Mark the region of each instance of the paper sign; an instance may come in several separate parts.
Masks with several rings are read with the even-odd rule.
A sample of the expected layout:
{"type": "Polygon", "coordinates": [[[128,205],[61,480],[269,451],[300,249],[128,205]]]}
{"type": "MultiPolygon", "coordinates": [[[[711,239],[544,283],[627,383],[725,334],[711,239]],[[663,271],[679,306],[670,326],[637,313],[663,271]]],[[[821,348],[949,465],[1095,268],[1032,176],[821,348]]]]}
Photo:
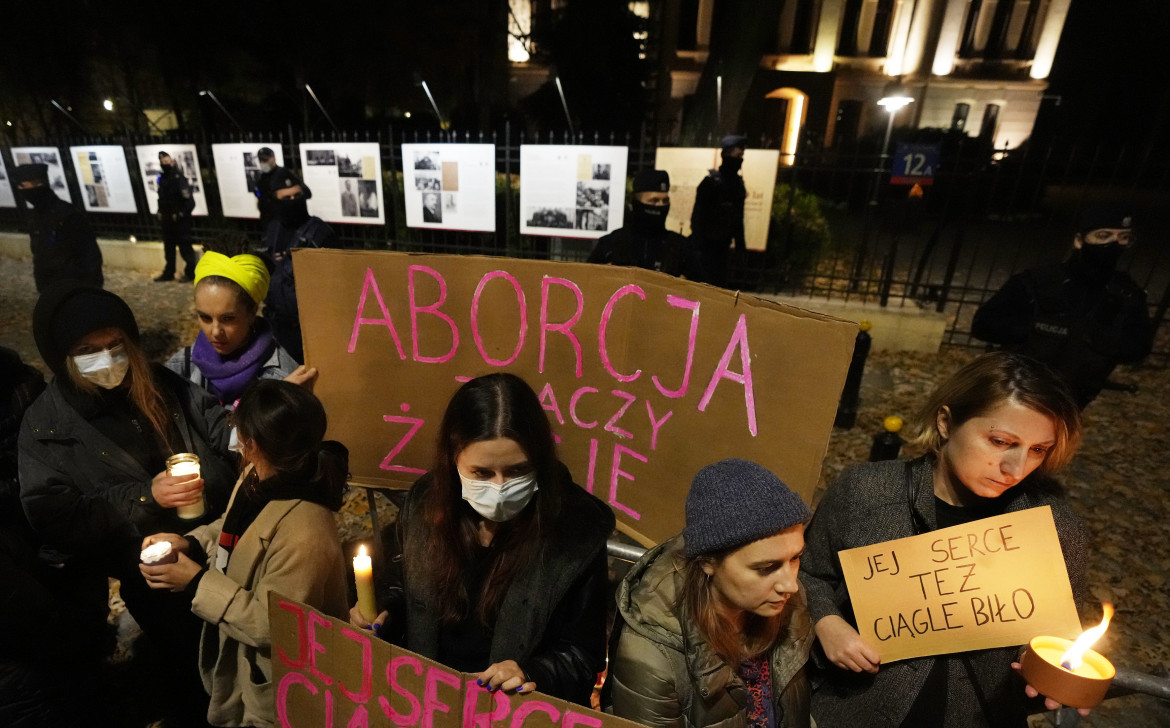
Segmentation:
{"type": "Polygon", "coordinates": [[[521,145],[520,208],[522,234],[583,238],[599,238],[623,226],[623,218],[628,148],[623,146],[543,145],[521,145]]]}
{"type": "Polygon", "coordinates": [[[424,726],[435,728],[463,728],[473,726],[506,726],[510,728],[637,728],[637,724],[537,692],[527,695],[489,693],[476,683],[476,676],[455,670],[381,640],[370,633],[273,592],[269,596],[269,609],[276,725],[286,728],[297,726],[361,726],[365,728],[424,726]]]}
{"type": "Polygon", "coordinates": [[[201,174],[196,146],[192,144],[175,144],[138,145],[135,147],[150,213],[153,215],[158,213],[158,180],[162,170],[158,155],[161,151],[169,154],[187,179],[191,195],[195,202],[191,216],[208,216],[206,193],[201,174]]]}
{"type": "MultiPolygon", "coordinates": [[[[691,234],[690,221],[698,186],[711,170],[718,167],[721,162],[720,149],[658,147],[655,168],[669,172],[671,183],[671,209],[667,221],[667,228],[687,236],[691,234]]],[[[779,150],[747,149],[745,153],[741,172],[747,193],[744,215],[746,246],[749,250],[765,250],[771,218],[772,205],[779,160],[779,150]]]]}
{"type": "Polygon", "coordinates": [[[1050,506],[1043,506],[838,553],[861,636],[878,650],[883,662],[932,655],[1025,644],[1034,636],[1047,635],[1073,639],[1082,632],[1050,506]]]}
{"type": "Polygon", "coordinates": [[[303,143],[299,145],[302,169],[302,179],[313,193],[307,204],[309,213],[329,222],[384,225],[384,214],[380,145],[376,142],[348,143],[303,143]]]}
{"type": "Polygon", "coordinates": [[[2,155],[0,155],[0,208],[13,208],[17,207],[15,195],[2,155]]]}
{"type": "Polygon", "coordinates": [[[48,168],[49,186],[57,197],[67,202],[73,202],[66,180],[63,161],[57,147],[13,147],[11,151],[15,166],[30,164],[45,164],[48,168]]]}
{"type": "Polygon", "coordinates": [[[254,191],[261,175],[257,153],[261,147],[269,147],[274,153],[274,163],[278,166],[284,166],[282,146],[278,141],[262,141],[251,143],[228,143],[211,145],[222,209],[225,217],[259,219],[259,211],[254,191]]]}
{"type": "Polygon", "coordinates": [[[413,255],[389,252],[297,249],[294,262],[307,361],[321,371],[315,390],[329,412],[329,436],[348,445],[353,483],[404,489],[431,467],[437,428],[452,393],[468,378],[505,369],[524,378],[538,395],[560,440],[559,454],[576,481],[612,507],[623,530],[644,543],[657,543],[682,530],[683,504],[692,478],[701,467],[730,456],[763,463],[808,501],[816,485],[857,331],[853,323],[638,268],[469,256],[413,255]]]}
{"type": "Polygon", "coordinates": [[[70,146],[70,153],[83,199],[85,210],[89,212],[122,213],[138,213],[124,148],[120,145],[70,146]]]}
{"type": "Polygon", "coordinates": [[[415,227],[492,232],[496,229],[495,146],[491,144],[403,144],[401,148],[404,168],[404,199],[407,227],[415,227]]]}

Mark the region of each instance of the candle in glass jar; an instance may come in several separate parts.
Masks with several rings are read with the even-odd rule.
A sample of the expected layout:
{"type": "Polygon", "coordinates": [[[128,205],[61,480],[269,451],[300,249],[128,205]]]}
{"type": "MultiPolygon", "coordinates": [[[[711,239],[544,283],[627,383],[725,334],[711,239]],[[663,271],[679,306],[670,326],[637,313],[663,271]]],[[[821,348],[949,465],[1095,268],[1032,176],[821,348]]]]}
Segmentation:
{"type": "Polygon", "coordinates": [[[374,591],[371,557],[367,554],[365,546],[361,545],[358,553],[353,559],[353,565],[355,577],[355,583],[358,599],[358,607],[363,616],[368,620],[372,621],[378,616],[374,591]]]}
{"type": "MultiPolygon", "coordinates": [[[[192,475],[199,477],[200,473],[200,467],[198,455],[191,453],[179,453],[168,458],[166,462],[167,472],[169,476],[192,475]]],[[[185,520],[190,520],[202,517],[205,511],[205,503],[201,492],[200,499],[197,503],[189,505],[176,507],[176,512],[179,517],[185,520]]]]}

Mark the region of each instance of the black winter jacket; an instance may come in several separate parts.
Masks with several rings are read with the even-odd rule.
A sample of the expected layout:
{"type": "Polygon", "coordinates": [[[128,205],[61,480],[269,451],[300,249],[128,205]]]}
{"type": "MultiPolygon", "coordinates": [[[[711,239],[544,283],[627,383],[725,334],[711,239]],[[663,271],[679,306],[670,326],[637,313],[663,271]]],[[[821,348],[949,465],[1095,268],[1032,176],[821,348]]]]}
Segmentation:
{"type": "Polygon", "coordinates": [[[103,284],[102,255],[94,234],[88,224],[83,213],[71,204],[57,198],[51,204],[31,210],[29,214],[30,245],[33,258],[34,278],[38,292],[43,292],[54,283],[63,280],[77,280],[100,288],[103,284]]]}

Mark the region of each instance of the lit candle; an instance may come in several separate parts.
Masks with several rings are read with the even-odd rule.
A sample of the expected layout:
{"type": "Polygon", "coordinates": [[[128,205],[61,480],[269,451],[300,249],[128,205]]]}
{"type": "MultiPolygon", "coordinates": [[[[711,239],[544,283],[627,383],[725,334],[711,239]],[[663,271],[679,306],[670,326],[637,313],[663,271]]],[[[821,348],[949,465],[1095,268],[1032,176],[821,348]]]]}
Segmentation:
{"type": "Polygon", "coordinates": [[[353,565],[359,610],[366,619],[372,622],[378,616],[374,591],[371,557],[367,553],[363,544],[358,553],[353,559],[353,565]]]}
{"type": "Polygon", "coordinates": [[[1105,602],[1103,620],[1097,627],[1087,630],[1074,642],[1056,637],[1042,636],[1033,638],[1021,659],[1021,670],[1026,681],[1042,694],[1063,704],[1081,708],[1091,708],[1102,700],[1116,672],[1114,667],[1105,657],[1089,648],[1106,630],[1114,607],[1105,602]]]}
{"type": "MultiPolygon", "coordinates": [[[[166,462],[167,472],[170,476],[189,475],[200,476],[200,466],[198,456],[192,453],[179,453],[168,458],[166,462]]],[[[204,515],[205,507],[202,491],[199,502],[184,506],[178,506],[175,511],[180,518],[186,520],[198,519],[204,515]]]]}

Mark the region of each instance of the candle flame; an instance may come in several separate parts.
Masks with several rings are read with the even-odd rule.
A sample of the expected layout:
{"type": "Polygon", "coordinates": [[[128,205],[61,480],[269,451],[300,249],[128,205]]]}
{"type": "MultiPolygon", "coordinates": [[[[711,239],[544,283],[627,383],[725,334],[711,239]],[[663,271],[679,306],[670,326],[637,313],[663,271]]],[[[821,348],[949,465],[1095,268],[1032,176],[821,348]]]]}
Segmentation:
{"type": "Polygon", "coordinates": [[[1074,670],[1082,665],[1084,653],[1105,633],[1115,609],[1109,601],[1102,604],[1103,610],[1103,617],[1100,624],[1083,632],[1061,658],[1061,666],[1069,670],[1074,670]]]}
{"type": "Polygon", "coordinates": [[[365,545],[364,544],[359,546],[358,556],[363,557],[364,557],[368,556],[365,545]]]}

